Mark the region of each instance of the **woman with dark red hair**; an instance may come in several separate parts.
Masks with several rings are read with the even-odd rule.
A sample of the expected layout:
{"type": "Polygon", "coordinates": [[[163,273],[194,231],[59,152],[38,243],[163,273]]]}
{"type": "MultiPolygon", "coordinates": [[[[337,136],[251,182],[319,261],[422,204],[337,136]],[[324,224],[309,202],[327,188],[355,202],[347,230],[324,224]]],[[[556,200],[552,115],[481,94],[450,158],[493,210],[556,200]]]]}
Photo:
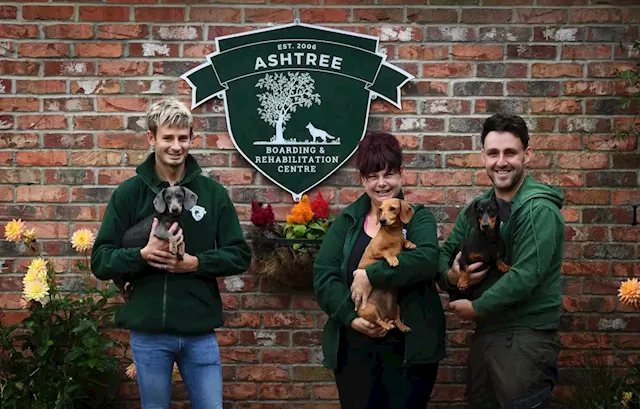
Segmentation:
{"type": "Polygon", "coordinates": [[[319,305],[329,316],[323,335],[323,366],[334,370],[341,406],[346,409],[425,409],[437,375],[439,361],[445,357],[445,317],[435,283],[442,279],[438,272],[439,251],[435,219],[431,211],[420,205],[413,205],[414,215],[406,226],[406,238],[416,245],[415,249],[403,251],[398,257],[399,265],[392,268],[384,259],[363,269],[356,269],[367,245],[380,229],[376,211],[382,201],[388,198],[403,198],[402,187],[403,172],[401,148],[395,136],[385,133],[375,133],[365,137],[360,143],[357,155],[357,166],[364,190],[363,195],[337,216],[326,236],[314,263],[314,289],[319,305]],[[402,320],[412,331],[404,333],[396,328],[388,331],[359,317],[356,312],[356,306],[371,293],[373,287],[394,286],[397,290],[402,320]]]}

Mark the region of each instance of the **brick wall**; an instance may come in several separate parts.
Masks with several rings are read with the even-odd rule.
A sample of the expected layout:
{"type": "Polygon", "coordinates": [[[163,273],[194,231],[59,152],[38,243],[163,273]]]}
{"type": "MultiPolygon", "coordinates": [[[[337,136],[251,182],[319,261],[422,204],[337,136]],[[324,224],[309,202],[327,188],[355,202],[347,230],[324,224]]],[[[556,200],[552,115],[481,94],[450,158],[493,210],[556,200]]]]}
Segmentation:
{"type": "MultiPolygon", "coordinates": [[[[306,0],[192,1],[152,0],[18,1],[1,0],[0,11],[0,228],[13,217],[29,221],[46,241],[45,249],[74,280],[67,241],[75,228],[98,228],[112,190],[130,175],[148,152],[144,134],[143,112],[151,102],[164,95],[182,95],[188,102],[190,89],[178,77],[214,51],[214,37],[278,23],[290,23],[295,19],[380,36],[390,60],[417,76],[405,89],[402,112],[380,102],[373,103],[370,128],[395,132],[406,149],[406,195],[412,201],[428,204],[437,218],[442,239],[462,206],[489,186],[477,154],[480,123],[492,112],[502,111],[523,114],[531,126],[535,156],[530,169],[538,180],[561,186],[566,194],[565,314],[562,321],[563,363],[621,350],[624,356],[636,357],[640,349],[640,316],[619,304],[615,296],[622,276],[640,276],[638,263],[640,227],[632,226],[633,204],[640,204],[638,187],[640,155],[636,138],[614,141],[611,131],[634,120],[633,110],[624,111],[618,99],[630,90],[614,76],[634,64],[630,45],[640,37],[640,8],[634,0],[521,0],[507,2],[496,0],[306,0]]],[[[261,286],[252,273],[220,280],[227,314],[225,327],[220,332],[228,409],[339,408],[330,374],[319,367],[321,328],[326,319],[309,293],[289,293],[261,286]]],[[[195,110],[197,131],[195,152],[208,173],[228,188],[243,222],[248,224],[250,199],[273,203],[281,220],[290,208],[290,197],[251,168],[232,147],[219,99],[195,110]]],[[[433,407],[463,407],[464,358],[471,327],[449,316],[448,346],[450,355],[441,368],[433,407]]],[[[9,322],[19,319],[20,280],[27,260],[18,248],[3,246],[1,255],[0,306],[9,322]]],[[[353,165],[346,166],[321,186],[335,208],[351,202],[361,191],[353,177],[353,165]]],[[[131,382],[122,387],[123,407],[137,408],[137,385],[131,382]]],[[[174,395],[178,402],[187,396],[179,384],[174,395]]]]}

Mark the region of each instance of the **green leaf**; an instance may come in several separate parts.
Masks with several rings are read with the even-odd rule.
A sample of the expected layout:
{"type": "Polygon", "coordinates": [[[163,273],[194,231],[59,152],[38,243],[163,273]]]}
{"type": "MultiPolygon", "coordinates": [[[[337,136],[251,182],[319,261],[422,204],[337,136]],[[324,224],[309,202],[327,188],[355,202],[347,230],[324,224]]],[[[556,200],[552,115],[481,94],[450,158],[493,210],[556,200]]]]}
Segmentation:
{"type": "Polygon", "coordinates": [[[304,225],[297,225],[294,227],[294,231],[295,237],[300,238],[304,237],[306,233],[307,229],[308,228],[304,225]]]}

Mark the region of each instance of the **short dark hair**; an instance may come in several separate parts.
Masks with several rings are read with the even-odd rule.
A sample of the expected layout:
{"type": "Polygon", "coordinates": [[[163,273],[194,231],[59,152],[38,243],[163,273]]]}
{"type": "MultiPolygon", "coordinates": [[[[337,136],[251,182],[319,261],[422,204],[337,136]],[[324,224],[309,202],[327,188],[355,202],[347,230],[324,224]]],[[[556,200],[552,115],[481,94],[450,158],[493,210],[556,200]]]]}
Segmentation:
{"type": "Polygon", "coordinates": [[[386,169],[390,171],[399,170],[402,166],[402,149],[397,139],[390,133],[376,132],[367,134],[359,143],[356,160],[356,165],[361,176],[365,176],[371,173],[378,172],[386,169]]]}
{"type": "Polygon", "coordinates": [[[523,118],[517,115],[498,113],[486,119],[484,123],[481,138],[482,145],[483,145],[487,134],[493,131],[504,132],[510,132],[519,137],[524,147],[527,148],[529,140],[529,134],[527,125],[523,118]]]}

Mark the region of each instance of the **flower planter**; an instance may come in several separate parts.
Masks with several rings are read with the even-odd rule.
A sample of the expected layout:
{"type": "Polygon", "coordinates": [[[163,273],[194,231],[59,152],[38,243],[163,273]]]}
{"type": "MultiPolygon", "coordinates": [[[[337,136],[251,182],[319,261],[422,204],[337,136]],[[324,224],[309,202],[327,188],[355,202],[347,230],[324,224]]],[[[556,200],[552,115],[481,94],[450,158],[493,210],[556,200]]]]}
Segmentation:
{"type": "Polygon", "coordinates": [[[268,283],[294,290],[305,291],[313,290],[313,264],[323,239],[293,239],[258,237],[253,240],[254,256],[256,263],[256,271],[260,278],[268,283]]]}

